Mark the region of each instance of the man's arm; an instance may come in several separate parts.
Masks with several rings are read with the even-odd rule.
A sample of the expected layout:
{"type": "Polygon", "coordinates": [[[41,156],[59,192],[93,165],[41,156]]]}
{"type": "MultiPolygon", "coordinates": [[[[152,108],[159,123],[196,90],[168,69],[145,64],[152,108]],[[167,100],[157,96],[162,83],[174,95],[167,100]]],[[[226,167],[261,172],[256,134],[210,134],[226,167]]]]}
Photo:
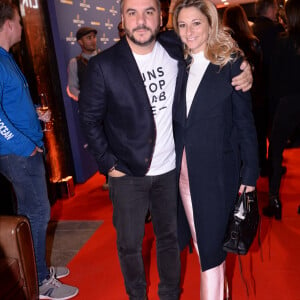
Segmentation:
{"type": "Polygon", "coordinates": [[[67,93],[69,97],[76,101],[78,101],[79,91],[80,93],[79,87],[79,83],[77,69],[77,62],[76,58],[74,58],[70,60],[68,67],[68,78],[67,93]]]}
{"type": "Polygon", "coordinates": [[[232,84],[235,88],[237,90],[241,90],[244,92],[245,92],[251,89],[253,81],[253,79],[251,67],[248,61],[244,60],[242,64],[241,65],[240,69],[244,71],[240,74],[241,75],[235,76],[232,80],[232,84]]]}
{"type": "Polygon", "coordinates": [[[116,156],[112,153],[107,136],[104,129],[104,121],[107,116],[107,101],[108,101],[106,92],[104,76],[99,63],[93,58],[91,58],[88,65],[86,75],[81,86],[79,106],[79,114],[81,123],[89,146],[88,148],[96,159],[100,172],[106,175],[112,167],[116,165],[117,161],[116,156]]]}

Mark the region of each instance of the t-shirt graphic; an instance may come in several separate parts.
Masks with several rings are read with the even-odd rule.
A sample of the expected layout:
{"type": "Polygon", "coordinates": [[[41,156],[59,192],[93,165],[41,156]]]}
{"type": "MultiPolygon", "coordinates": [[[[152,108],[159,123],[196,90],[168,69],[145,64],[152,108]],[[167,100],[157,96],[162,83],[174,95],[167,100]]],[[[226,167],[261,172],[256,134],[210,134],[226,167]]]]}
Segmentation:
{"type": "Polygon", "coordinates": [[[167,98],[166,97],[165,84],[166,86],[165,72],[163,68],[164,67],[158,67],[155,71],[154,69],[146,71],[146,73],[142,73],[143,80],[146,88],[154,116],[155,115],[160,111],[167,108],[166,103],[167,98]]]}
{"type": "Polygon", "coordinates": [[[175,168],[175,153],[172,124],[172,110],[177,74],[178,72],[177,61],[171,58],[163,47],[158,42],[157,41],[151,54],[141,55],[134,54],[137,63],[144,83],[155,120],[157,136],[156,141],[155,148],[150,168],[147,175],[159,175],[167,172],[175,168]]]}

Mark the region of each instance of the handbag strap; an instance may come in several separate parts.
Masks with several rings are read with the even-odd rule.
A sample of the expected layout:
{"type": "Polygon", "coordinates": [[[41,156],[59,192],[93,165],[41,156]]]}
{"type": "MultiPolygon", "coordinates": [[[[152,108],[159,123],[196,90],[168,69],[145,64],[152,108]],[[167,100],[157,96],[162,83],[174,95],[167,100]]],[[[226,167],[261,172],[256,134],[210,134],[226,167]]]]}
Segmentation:
{"type": "MultiPolygon", "coordinates": [[[[239,267],[241,278],[244,284],[247,296],[248,299],[249,297],[249,289],[247,281],[244,276],[243,271],[242,263],[240,255],[236,255],[238,256],[239,267]]],[[[261,235],[260,237],[261,231],[261,219],[259,215],[258,233],[258,243],[260,251],[261,260],[263,261],[263,255],[261,241],[261,235]]],[[[245,208],[247,204],[246,203],[247,199],[246,194],[246,187],[243,192],[239,197],[237,204],[235,207],[239,207],[243,200],[243,202],[245,208]]]]}
{"type": "Polygon", "coordinates": [[[260,251],[261,260],[263,263],[263,254],[262,250],[261,237],[261,217],[259,216],[258,231],[258,243],[260,251]]]}
{"type": "Polygon", "coordinates": [[[243,274],[242,262],[241,259],[240,255],[238,255],[239,268],[241,277],[245,287],[246,291],[247,297],[249,297],[249,290],[247,282],[243,274]]]}

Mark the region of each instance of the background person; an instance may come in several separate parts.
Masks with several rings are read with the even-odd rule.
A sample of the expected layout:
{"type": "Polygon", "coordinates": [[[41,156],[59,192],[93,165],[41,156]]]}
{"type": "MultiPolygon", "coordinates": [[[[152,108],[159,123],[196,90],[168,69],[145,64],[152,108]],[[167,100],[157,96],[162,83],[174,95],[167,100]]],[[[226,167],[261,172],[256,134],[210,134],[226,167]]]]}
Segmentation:
{"type": "MultiPolygon", "coordinates": [[[[78,135],[79,135],[82,142],[82,148],[87,149],[88,145],[85,138],[82,134],[82,130],[79,123],[78,112],[78,103],[77,103],[80,92],[80,87],[84,79],[87,68],[88,61],[99,52],[97,49],[97,30],[93,28],[89,27],[83,27],[78,30],[76,34],[76,38],[78,43],[81,48],[81,53],[77,56],[71,59],[68,66],[68,79],[67,92],[69,97],[76,102],[72,102],[72,109],[74,113],[75,119],[75,123],[77,130],[78,135]]],[[[106,181],[101,188],[104,190],[108,190],[108,178],[106,174],[106,181]]]]}
{"type": "Polygon", "coordinates": [[[270,80],[269,89],[270,99],[275,102],[278,103],[270,136],[269,153],[270,170],[269,175],[269,205],[263,208],[263,215],[270,217],[275,217],[275,219],[280,220],[282,216],[282,207],[279,194],[282,174],[282,155],[288,139],[291,137],[300,124],[300,31],[300,2],[296,0],[288,0],[285,5],[286,16],[287,20],[287,32],[281,35],[275,45],[275,49],[271,58],[270,71],[270,80]]]}
{"type": "Polygon", "coordinates": [[[80,91],[80,87],[83,79],[85,75],[87,65],[90,58],[94,56],[98,53],[97,48],[97,30],[93,28],[89,27],[83,27],[78,30],[76,34],[76,38],[78,43],[81,48],[81,53],[77,56],[71,59],[68,66],[68,81],[67,92],[69,97],[78,102],[78,98],[80,91]]]}
{"type": "Polygon", "coordinates": [[[40,299],[70,299],[78,293],[78,288],[60,283],[57,279],[69,275],[69,270],[65,267],[46,267],[46,234],[50,213],[50,204],[48,198],[43,157],[43,135],[38,117],[30,95],[27,81],[9,52],[10,48],[21,40],[22,27],[20,23],[20,17],[17,8],[8,1],[0,1],[0,8],[0,127],[0,171],[11,183],[14,189],[17,201],[17,214],[26,216],[30,222],[37,269],[40,299]]]}
{"type": "Polygon", "coordinates": [[[260,170],[264,171],[267,167],[267,112],[265,104],[265,90],[263,74],[263,66],[262,62],[263,58],[262,48],[258,39],[253,33],[248,21],[247,16],[242,6],[238,5],[230,5],[224,10],[222,22],[224,26],[229,27],[232,38],[237,42],[239,47],[243,52],[247,60],[251,65],[253,73],[253,84],[251,89],[252,105],[252,109],[255,122],[259,148],[259,162],[260,170]]]}
{"type": "MultiPolygon", "coordinates": [[[[266,131],[264,131],[262,126],[261,129],[260,136],[264,135],[266,140],[270,133],[273,119],[277,104],[269,98],[268,92],[269,90],[269,73],[271,62],[270,58],[271,58],[275,45],[276,40],[280,33],[284,31],[284,27],[279,23],[277,19],[278,9],[278,5],[277,0],[258,0],[255,4],[255,10],[256,16],[252,27],[254,35],[259,39],[262,50],[263,57],[262,76],[263,81],[262,86],[261,94],[264,98],[264,102],[262,108],[265,112],[264,114],[267,121],[266,131]]],[[[265,164],[262,160],[260,175],[264,177],[268,176],[269,168],[269,163],[265,164]]]]}

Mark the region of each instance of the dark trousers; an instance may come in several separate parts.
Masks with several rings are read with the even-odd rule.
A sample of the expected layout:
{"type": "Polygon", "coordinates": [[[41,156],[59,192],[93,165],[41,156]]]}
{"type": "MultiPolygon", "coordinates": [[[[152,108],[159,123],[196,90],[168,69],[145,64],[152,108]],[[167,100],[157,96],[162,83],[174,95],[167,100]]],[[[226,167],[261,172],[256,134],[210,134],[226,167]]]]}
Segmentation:
{"type": "Polygon", "coordinates": [[[282,172],[281,164],[283,159],[282,155],[288,139],[293,133],[300,124],[300,95],[292,95],[281,99],[278,105],[274,119],[270,138],[269,151],[269,160],[271,168],[269,178],[269,192],[270,196],[278,196],[280,187],[282,172]]]}
{"type": "Polygon", "coordinates": [[[142,244],[144,235],[145,219],[148,209],[150,210],[154,230],[156,238],[157,258],[157,264],[160,280],[158,291],[160,299],[167,300],[178,300],[180,291],[180,253],[177,238],[177,192],[175,170],[162,175],[138,177],[127,176],[115,178],[116,177],[109,177],[110,195],[113,205],[113,223],[117,232],[117,246],[120,263],[125,283],[126,290],[130,300],[144,300],[146,295],[146,283],[143,259],[142,256],[142,244]]]}
{"type": "Polygon", "coordinates": [[[268,109],[263,106],[259,106],[261,107],[254,107],[253,110],[253,114],[255,122],[256,129],[257,135],[259,155],[259,165],[260,169],[263,169],[267,167],[267,135],[268,119],[267,110],[268,109]]]}

